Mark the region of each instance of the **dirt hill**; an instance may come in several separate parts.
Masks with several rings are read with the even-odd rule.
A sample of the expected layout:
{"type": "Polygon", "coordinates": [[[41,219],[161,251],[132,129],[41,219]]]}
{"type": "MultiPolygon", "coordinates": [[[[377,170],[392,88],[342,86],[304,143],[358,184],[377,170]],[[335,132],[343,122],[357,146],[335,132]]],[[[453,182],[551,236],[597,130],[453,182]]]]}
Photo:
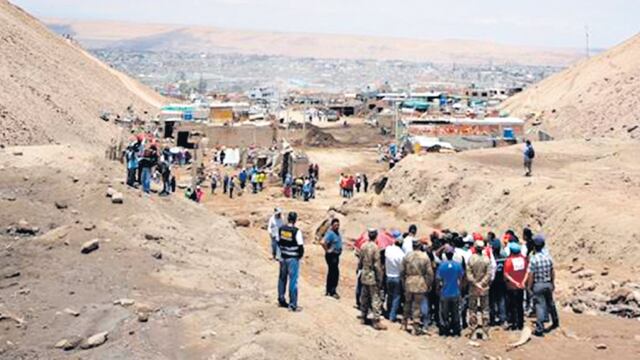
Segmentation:
{"type": "Polygon", "coordinates": [[[504,108],[512,114],[528,119],[528,125],[546,130],[557,138],[590,137],[601,136],[623,138],[640,138],[640,100],[637,95],[640,91],[640,35],[637,35],[622,44],[606,52],[577,64],[566,70],[544,80],[520,94],[510,99],[504,104],[504,108]]]}
{"type": "Polygon", "coordinates": [[[99,119],[103,111],[124,115],[130,105],[138,116],[145,117],[145,111],[151,114],[162,102],[161,97],[137,82],[103,64],[73,43],[51,32],[35,18],[5,0],[0,0],[0,82],[2,86],[0,93],[0,119],[3,126],[0,130],[0,144],[8,145],[23,144],[40,144],[56,142],[66,142],[94,144],[105,144],[117,130],[116,127],[99,119]]]}
{"type": "Polygon", "coordinates": [[[500,44],[486,41],[448,40],[440,41],[366,36],[268,32],[264,31],[233,30],[213,27],[147,24],[106,21],[73,21],[61,19],[46,19],[47,24],[57,31],[72,34],[87,47],[128,49],[152,51],[180,51],[200,53],[204,49],[213,53],[235,53],[300,57],[391,60],[428,61],[443,63],[485,64],[489,62],[497,64],[512,63],[558,65],[564,66],[571,63],[579,58],[579,54],[572,49],[537,48],[500,44]]]}

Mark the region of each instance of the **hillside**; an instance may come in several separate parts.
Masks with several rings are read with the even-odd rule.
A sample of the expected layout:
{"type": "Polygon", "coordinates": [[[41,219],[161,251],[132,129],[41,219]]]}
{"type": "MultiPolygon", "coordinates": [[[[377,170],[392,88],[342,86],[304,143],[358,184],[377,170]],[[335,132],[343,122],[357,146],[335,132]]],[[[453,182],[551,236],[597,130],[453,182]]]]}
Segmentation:
{"type": "Polygon", "coordinates": [[[301,57],[359,59],[427,61],[442,63],[484,64],[491,61],[496,64],[512,63],[556,65],[566,65],[578,59],[579,55],[576,51],[568,49],[530,48],[481,41],[447,40],[442,41],[343,35],[309,34],[305,33],[283,33],[225,29],[212,27],[145,24],[105,21],[76,21],[56,19],[46,19],[46,23],[58,32],[71,34],[84,45],[91,48],[108,48],[131,49],[141,51],[170,51],[255,54],[301,57]]]}
{"type": "Polygon", "coordinates": [[[7,145],[23,144],[70,143],[105,144],[118,129],[114,126],[99,119],[103,111],[124,115],[130,105],[138,116],[144,117],[146,111],[151,115],[162,102],[161,97],[134,80],[106,66],[76,45],[53,33],[36,19],[5,0],[0,0],[0,82],[2,86],[0,93],[0,118],[3,126],[0,132],[0,144],[7,145]]]}
{"type": "Polygon", "coordinates": [[[640,35],[637,35],[622,44],[606,52],[575,65],[564,71],[550,77],[507,101],[503,106],[511,114],[529,119],[529,124],[547,131],[558,138],[589,137],[601,136],[623,138],[640,138],[640,100],[637,95],[640,91],[640,35]]]}

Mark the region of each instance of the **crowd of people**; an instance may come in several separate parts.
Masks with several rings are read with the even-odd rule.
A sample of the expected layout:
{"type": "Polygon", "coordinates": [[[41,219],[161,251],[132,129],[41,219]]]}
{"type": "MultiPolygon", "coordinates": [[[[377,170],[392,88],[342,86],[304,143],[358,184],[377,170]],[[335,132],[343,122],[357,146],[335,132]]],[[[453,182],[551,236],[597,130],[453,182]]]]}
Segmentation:
{"type": "Polygon", "coordinates": [[[340,191],[340,196],[344,198],[351,198],[355,195],[353,194],[362,192],[367,193],[369,188],[369,182],[368,178],[366,174],[359,174],[359,173],[354,176],[341,173],[338,182],[339,187],[340,191]]]}
{"type": "Polygon", "coordinates": [[[147,194],[151,193],[151,184],[153,180],[159,182],[164,186],[159,196],[168,196],[176,191],[176,178],[174,172],[176,166],[183,165],[190,162],[191,157],[189,152],[184,150],[173,153],[167,146],[160,152],[156,141],[151,137],[147,137],[143,134],[139,134],[128,144],[123,153],[123,158],[127,168],[126,185],[136,188],[142,187],[142,191],[147,194]]]}
{"type": "Polygon", "coordinates": [[[248,168],[243,168],[236,174],[229,174],[226,170],[222,176],[217,172],[212,173],[210,176],[210,183],[211,195],[215,195],[219,184],[222,186],[222,191],[223,195],[228,195],[232,200],[237,187],[241,193],[249,189],[253,194],[257,194],[261,192],[265,189],[267,180],[267,174],[263,169],[259,169],[256,165],[248,168]]]}
{"type": "MultiPolygon", "coordinates": [[[[406,233],[368,230],[366,234],[367,240],[355,251],[358,258],[356,293],[356,305],[361,311],[360,317],[363,323],[370,322],[375,329],[384,330],[383,317],[393,323],[400,322],[403,329],[418,335],[429,331],[430,326],[435,325],[442,336],[460,336],[463,329],[469,329],[470,336],[476,339],[488,339],[491,326],[501,326],[508,330],[523,330],[526,315],[536,316],[534,335],[541,336],[560,325],[554,299],[555,277],[554,264],[543,235],[536,235],[528,228],[524,229],[520,239],[513,230],[506,231],[500,239],[493,231],[486,234],[449,231],[434,232],[425,238],[419,238],[417,226],[411,225],[406,233]],[[552,327],[544,328],[550,318],[552,327]]],[[[297,279],[300,271],[300,260],[304,255],[304,245],[301,230],[296,227],[297,213],[290,212],[285,223],[280,209],[276,209],[268,224],[273,259],[279,260],[278,304],[299,312],[297,279]],[[285,297],[288,282],[289,302],[285,297]]],[[[339,219],[333,219],[322,240],[327,266],[326,295],[338,299],[339,265],[343,247],[339,219]]]]}

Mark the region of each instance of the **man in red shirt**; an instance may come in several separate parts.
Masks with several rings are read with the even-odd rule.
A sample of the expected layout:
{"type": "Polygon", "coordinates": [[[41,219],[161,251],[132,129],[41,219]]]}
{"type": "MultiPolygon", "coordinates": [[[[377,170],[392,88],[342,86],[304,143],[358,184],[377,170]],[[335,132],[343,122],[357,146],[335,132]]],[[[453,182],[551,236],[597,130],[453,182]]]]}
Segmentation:
{"type": "Polygon", "coordinates": [[[509,245],[510,255],[506,260],[504,264],[504,278],[507,288],[507,298],[508,320],[511,330],[522,330],[524,323],[524,310],[523,305],[525,284],[528,276],[528,259],[521,254],[521,248],[518,243],[512,242],[509,245]]]}

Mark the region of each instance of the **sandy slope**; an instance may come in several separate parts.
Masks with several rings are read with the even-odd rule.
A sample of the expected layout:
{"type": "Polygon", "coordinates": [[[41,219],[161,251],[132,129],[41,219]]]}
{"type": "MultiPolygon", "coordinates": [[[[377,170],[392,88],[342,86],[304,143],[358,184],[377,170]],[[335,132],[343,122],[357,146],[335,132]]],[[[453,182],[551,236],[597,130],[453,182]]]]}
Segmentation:
{"type": "Polygon", "coordinates": [[[75,21],[59,19],[45,19],[47,23],[71,33],[84,44],[91,47],[114,47],[139,50],[162,51],[214,52],[279,55],[301,57],[334,58],[345,58],[350,59],[363,58],[363,54],[372,59],[397,59],[422,61],[468,63],[512,63],[566,65],[578,59],[579,55],[575,50],[561,49],[529,48],[486,42],[455,40],[438,41],[360,36],[265,32],[225,29],[209,27],[128,23],[108,21],[75,21]]]}
{"type": "Polygon", "coordinates": [[[538,143],[533,178],[523,177],[521,146],[442,155],[410,156],[390,172],[389,184],[383,193],[383,201],[397,207],[401,213],[447,227],[461,229],[503,232],[512,227],[520,230],[525,224],[547,235],[553,251],[567,261],[574,256],[595,261],[633,264],[640,252],[640,227],[635,216],[640,212],[640,167],[637,160],[640,144],[614,140],[595,140],[589,141],[569,141],[538,143]]]}
{"type": "Polygon", "coordinates": [[[0,93],[0,119],[3,125],[0,131],[0,144],[26,144],[58,142],[81,142],[93,145],[106,143],[117,130],[114,126],[104,123],[99,117],[103,111],[124,115],[128,106],[132,105],[135,112],[140,116],[146,116],[144,112],[153,112],[162,101],[161,97],[137,82],[103,65],[75,45],[52,33],[37,20],[4,0],[0,0],[0,82],[2,86],[0,93]]]}
{"type": "Polygon", "coordinates": [[[637,96],[640,89],[640,34],[606,52],[577,64],[564,71],[554,75],[508,100],[503,107],[514,115],[530,118],[528,124],[541,123],[540,127],[558,138],[585,137],[601,136],[623,138],[640,138],[640,101],[637,96]]]}

